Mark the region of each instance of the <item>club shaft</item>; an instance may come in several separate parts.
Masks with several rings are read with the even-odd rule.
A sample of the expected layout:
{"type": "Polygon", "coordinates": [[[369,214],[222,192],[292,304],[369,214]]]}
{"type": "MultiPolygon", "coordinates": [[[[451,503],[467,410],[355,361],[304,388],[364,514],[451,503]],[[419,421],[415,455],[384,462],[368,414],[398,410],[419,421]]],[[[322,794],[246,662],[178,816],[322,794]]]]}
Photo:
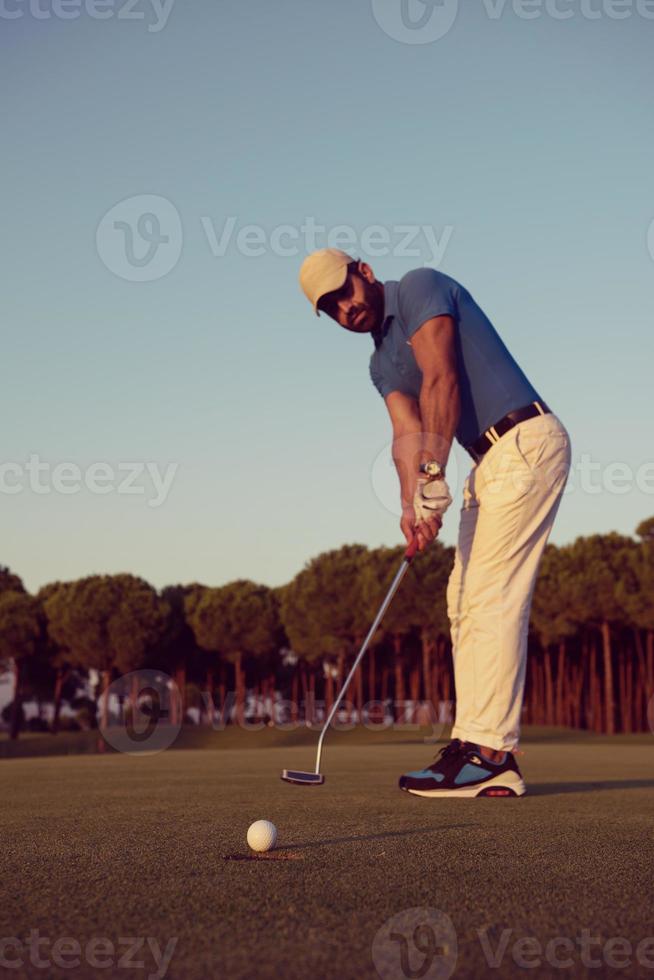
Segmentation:
{"type": "Polygon", "coordinates": [[[405,559],[397,573],[389,590],[343,684],[324,724],[318,742],[315,772],[320,773],[321,756],[324,738],[339,707],[355,673],[370,643],[410,564],[410,559],[405,559]]]}

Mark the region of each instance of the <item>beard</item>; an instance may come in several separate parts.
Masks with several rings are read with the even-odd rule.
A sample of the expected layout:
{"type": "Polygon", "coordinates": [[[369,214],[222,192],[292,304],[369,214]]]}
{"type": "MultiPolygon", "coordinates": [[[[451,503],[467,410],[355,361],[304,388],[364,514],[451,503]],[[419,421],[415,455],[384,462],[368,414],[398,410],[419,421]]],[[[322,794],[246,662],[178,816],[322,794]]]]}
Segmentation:
{"type": "Polygon", "coordinates": [[[384,301],[383,292],[378,283],[371,283],[363,279],[363,297],[356,306],[348,328],[356,332],[373,332],[380,329],[383,319],[384,301]]]}

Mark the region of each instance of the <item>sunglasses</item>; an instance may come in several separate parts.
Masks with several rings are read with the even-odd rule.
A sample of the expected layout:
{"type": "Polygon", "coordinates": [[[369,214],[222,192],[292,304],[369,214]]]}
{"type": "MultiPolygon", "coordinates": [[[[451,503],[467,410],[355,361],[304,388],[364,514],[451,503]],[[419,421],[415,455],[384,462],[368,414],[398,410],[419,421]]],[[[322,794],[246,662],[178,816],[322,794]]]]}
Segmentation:
{"type": "Polygon", "coordinates": [[[332,292],[321,298],[318,304],[318,309],[334,319],[338,319],[338,306],[341,301],[349,299],[353,292],[354,287],[352,279],[352,274],[348,274],[346,281],[341,288],[332,292]]]}

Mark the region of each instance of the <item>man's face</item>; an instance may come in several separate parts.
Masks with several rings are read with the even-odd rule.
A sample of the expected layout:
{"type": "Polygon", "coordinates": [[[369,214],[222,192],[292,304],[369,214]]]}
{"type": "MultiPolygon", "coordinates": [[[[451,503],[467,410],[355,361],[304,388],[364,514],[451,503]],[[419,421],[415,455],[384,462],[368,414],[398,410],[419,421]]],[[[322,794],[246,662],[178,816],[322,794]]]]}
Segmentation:
{"type": "Polygon", "coordinates": [[[342,326],[353,332],[366,333],[381,327],[383,319],[384,305],[383,286],[375,280],[369,267],[361,262],[358,272],[349,273],[343,287],[322,297],[318,305],[320,310],[326,313],[342,326]]]}

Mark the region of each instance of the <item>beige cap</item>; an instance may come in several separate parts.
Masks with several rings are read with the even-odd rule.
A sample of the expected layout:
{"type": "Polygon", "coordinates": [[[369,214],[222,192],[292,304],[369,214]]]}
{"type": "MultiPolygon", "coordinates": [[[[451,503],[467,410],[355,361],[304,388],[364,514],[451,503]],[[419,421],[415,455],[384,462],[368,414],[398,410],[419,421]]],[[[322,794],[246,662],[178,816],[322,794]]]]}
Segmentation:
{"type": "Polygon", "coordinates": [[[322,296],[340,288],[344,285],[347,275],[347,265],[357,260],[341,250],[334,248],[325,248],[314,252],[305,258],[300,269],[299,278],[301,287],[318,316],[317,305],[322,296]]]}

